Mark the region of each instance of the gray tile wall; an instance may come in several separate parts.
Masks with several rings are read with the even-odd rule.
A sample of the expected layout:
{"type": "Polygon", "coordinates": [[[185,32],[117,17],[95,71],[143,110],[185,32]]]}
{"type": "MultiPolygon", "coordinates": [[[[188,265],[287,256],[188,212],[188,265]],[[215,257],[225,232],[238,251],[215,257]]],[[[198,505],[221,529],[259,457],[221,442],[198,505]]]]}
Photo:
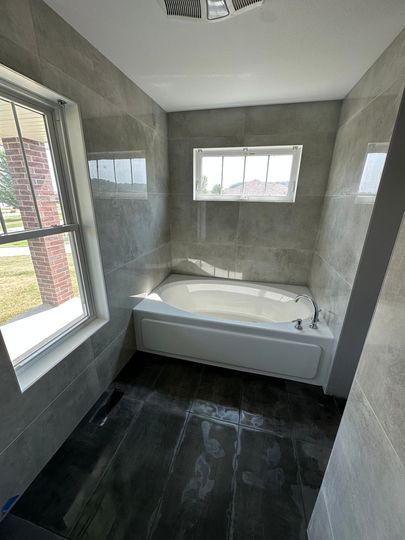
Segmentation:
{"type": "MultiPolygon", "coordinates": [[[[389,142],[399,106],[405,79],[405,29],[387,49],[356,85],[343,102],[330,174],[320,224],[311,271],[309,285],[317,300],[323,309],[324,315],[335,337],[335,348],[339,339],[371,215],[374,204],[359,204],[356,197],[367,152],[368,143],[389,142]]],[[[347,394],[347,381],[339,368],[340,362],[337,354],[328,387],[330,393],[341,395],[347,394]]]]}
{"type": "Polygon", "coordinates": [[[405,320],[405,290],[403,277],[405,273],[405,220],[403,220],[359,365],[337,437],[308,530],[309,540],[324,540],[328,538],[343,540],[400,540],[404,538],[405,524],[404,502],[405,498],[405,442],[403,429],[405,420],[405,338],[404,334],[405,320]]]}
{"type": "Polygon", "coordinates": [[[174,272],[293,284],[308,284],[314,245],[318,228],[334,144],[341,103],[337,101],[169,113],[169,158],[172,217],[171,221],[172,263],[174,272]],[[284,144],[303,144],[303,152],[296,200],[295,204],[240,202],[193,202],[193,148],[284,144]]]}
{"type": "Polygon", "coordinates": [[[149,292],[167,275],[170,265],[167,138],[166,113],[104,57],[40,0],[1,0],[0,5],[0,62],[71,98],[80,104],[87,152],[146,150],[148,181],[148,198],[143,200],[94,197],[94,201],[111,318],[107,325],[24,393],[20,392],[13,369],[0,350],[0,509],[8,497],[22,492],[54,453],[134,351],[135,343],[131,320],[131,309],[138,300],[136,296],[149,292]]]}

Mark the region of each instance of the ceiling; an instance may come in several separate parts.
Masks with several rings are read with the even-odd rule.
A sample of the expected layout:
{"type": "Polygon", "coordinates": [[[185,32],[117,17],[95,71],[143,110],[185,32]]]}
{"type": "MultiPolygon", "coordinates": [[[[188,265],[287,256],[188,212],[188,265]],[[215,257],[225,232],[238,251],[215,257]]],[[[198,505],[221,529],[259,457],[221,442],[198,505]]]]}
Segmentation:
{"type": "Polygon", "coordinates": [[[405,0],[265,0],[263,7],[214,23],[186,21],[167,18],[156,0],[46,0],[46,2],[167,111],[172,111],[263,104],[334,99],[344,97],[405,25],[405,0]]]}

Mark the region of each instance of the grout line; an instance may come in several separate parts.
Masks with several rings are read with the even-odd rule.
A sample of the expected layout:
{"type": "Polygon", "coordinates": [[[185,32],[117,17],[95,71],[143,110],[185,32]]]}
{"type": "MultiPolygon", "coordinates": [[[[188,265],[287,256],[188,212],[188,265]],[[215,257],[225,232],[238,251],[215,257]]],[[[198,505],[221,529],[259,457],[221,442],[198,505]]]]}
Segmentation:
{"type": "MultiPolygon", "coordinates": [[[[136,416],[132,419],[127,428],[121,440],[117,446],[109,461],[99,479],[96,483],[93,490],[92,489],[91,494],[88,498],[88,501],[83,507],[74,523],[73,523],[69,532],[69,536],[72,534],[79,522],[86,509],[91,502],[93,496],[104,479],[111,469],[114,461],[116,457],[122,446],[127,439],[132,428],[140,417],[144,407],[145,401],[137,400],[142,404],[136,416]]],[[[86,527],[89,519],[93,519],[94,515],[93,512],[86,521],[86,527]]]]}
{"type": "MultiPolygon", "coordinates": [[[[337,131],[339,131],[342,127],[346,126],[355,118],[359,115],[363,113],[376,100],[382,96],[388,91],[394,87],[401,79],[397,78],[393,81],[370,100],[362,107],[350,116],[348,116],[345,122],[340,124],[341,113],[338,122],[337,131]]],[[[381,56],[379,56],[376,60],[363,75],[357,82],[347,95],[346,95],[342,101],[342,110],[343,108],[343,103],[348,99],[362,99],[357,97],[351,98],[349,97],[352,92],[366,76],[371,70],[387,49],[385,49],[381,56]]]]}
{"type": "Polygon", "coordinates": [[[147,252],[141,254],[136,257],[125,262],[112,268],[106,272],[104,272],[105,277],[106,277],[113,273],[113,272],[126,267],[134,262],[150,255],[157,251],[158,251],[167,246],[171,244],[171,240],[167,242],[163,243],[147,252]]]}
{"type": "Polygon", "coordinates": [[[151,539],[155,531],[159,521],[163,500],[166,493],[169,481],[173,473],[173,467],[179,451],[184,440],[187,426],[188,426],[190,415],[187,411],[183,426],[178,437],[176,445],[174,449],[172,458],[170,462],[167,474],[159,500],[155,509],[152,513],[150,518],[149,523],[147,534],[147,540],[151,539]]]}
{"type": "Polygon", "coordinates": [[[231,485],[232,494],[229,512],[227,532],[227,540],[233,540],[234,536],[235,518],[235,512],[237,489],[237,474],[239,462],[239,458],[241,450],[241,428],[240,423],[237,427],[237,433],[235,453],[233,459],[233,471],[231,485]]]}
{"type": "Polygon", "coordinates": [[[332,273],[336,274],[339,278],[347,284],[350,288],[351,289],[353,288],[353,284],[351,284],[323,257],[322,257],[318,251],[314,251],[314,255],[317,255],[322,261],[326,266],[332,270],[332,273]]]}

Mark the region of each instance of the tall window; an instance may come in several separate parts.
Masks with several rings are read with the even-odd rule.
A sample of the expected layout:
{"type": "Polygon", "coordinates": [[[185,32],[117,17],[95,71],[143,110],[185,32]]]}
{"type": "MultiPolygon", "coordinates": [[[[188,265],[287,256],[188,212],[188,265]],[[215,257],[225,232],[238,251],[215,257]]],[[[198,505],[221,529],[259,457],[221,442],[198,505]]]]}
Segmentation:
{"type": "Polygon", "coordinates": [[[239,200],[293,202],[295,198],[302,150],[302,146],[278,146],[270,147],[226,148],[194,149],[194,200],[239,200]]]}
{"type": "Polygon", "coordinates": [[[63,105],[40,102],[36,99],[0,90],[0,330],[10,358],[15,367],[24,364],[91,319],[94,313],[80,221],[69,169],[69,157],[65,143],[63,105]]]}

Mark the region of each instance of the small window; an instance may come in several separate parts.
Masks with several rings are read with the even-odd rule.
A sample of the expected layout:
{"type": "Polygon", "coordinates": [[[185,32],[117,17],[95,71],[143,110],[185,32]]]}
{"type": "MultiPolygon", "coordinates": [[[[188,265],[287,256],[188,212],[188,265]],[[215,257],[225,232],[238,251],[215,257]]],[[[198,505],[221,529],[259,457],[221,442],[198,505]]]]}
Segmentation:
{"type": "MultiPolygon", "coordinates": [[[[67,130],[63,102],[49,101],[35,94],[28,94],[7,86],[0,88],[0,332],[11,362],[17,371],[42,356],[86,325],[88,331],[90,321],[94,323],[99,310],[95,309],[91,276],[99,257],[98,251],[93,251],[92,272],[89,271],[81,218],[75,195],[70,155],[66,138],[67,130]]],[[[81,177],[82,208],[86,203],[88,176],[81,177]]],[[[86,224],[90,232],[93,226],[92,206],[87,205],[86,224]]],[[[82,133],[77,130],[69,138],[77,145],[82,133]]],[[[80,166],[81,158],[77,152],[75,167],[80,166]]],[[[101,294],[106,293],[101,286],[101,294]]]]}
{"type": "Polygon", "coordinates": [[[378,190],[384,167],[389,145],[388,141],[381,143],[369,143],[367,147],[367,152],[359,185],[357,197],[358,202],[373,203],[375,199],[378,190]]]}
{"type": "Polygon", "coordinates": [[[294,202],[295,197],[302,150],[302,146],[279,146],[273,147],[227,148],[194,149],[194,200],[213,200],[232,201],[236,200],[257,201],[294,202]]]}

